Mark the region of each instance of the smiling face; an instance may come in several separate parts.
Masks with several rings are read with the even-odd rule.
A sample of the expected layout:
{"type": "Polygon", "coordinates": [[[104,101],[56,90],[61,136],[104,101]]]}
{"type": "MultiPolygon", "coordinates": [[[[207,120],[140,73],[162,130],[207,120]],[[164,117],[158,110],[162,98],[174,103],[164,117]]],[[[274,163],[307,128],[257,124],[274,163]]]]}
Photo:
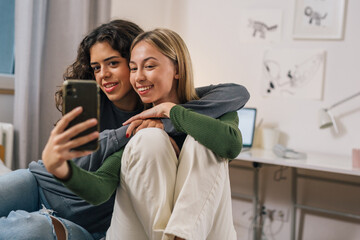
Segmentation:
{"type": "Polygon", "coordinates": [[[130,67],[130,81],[135,90],[139,95],[141,99],[144,103],[152,103],[155,105],[165,102],[179,103],[178,95],[176,90],[177,86],[178,76],[175,64],[167,57],[160,52],[160,51],[150,44],[144,41],[141,41],[135,45],[131,52],[130,67]]]}
{"type": "Polygon", "coordinates": [[[109,99],[109,100],[113,102],[115,106],[122,110],[129,111],[135,110],[138,102],[138,99],[130,83],[130,72],[127,60],[121,56],[119,52],[115,50],[106,42],[96,42],[90,49],[90,64],[93,70],[96,81],[99,86],[109,99]]]}

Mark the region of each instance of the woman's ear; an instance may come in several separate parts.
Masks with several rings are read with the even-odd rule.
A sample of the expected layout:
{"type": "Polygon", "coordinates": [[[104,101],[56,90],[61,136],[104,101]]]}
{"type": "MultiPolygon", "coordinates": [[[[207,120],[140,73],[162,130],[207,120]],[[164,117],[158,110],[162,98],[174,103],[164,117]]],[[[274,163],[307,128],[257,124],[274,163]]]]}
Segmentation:
{"type": "Polygon", "coordinates": [[[179,78],[179,69],[178,64],[175,64],[175,69],[176,73],[174,77],[174,78],[178,80],[179,78]]]}

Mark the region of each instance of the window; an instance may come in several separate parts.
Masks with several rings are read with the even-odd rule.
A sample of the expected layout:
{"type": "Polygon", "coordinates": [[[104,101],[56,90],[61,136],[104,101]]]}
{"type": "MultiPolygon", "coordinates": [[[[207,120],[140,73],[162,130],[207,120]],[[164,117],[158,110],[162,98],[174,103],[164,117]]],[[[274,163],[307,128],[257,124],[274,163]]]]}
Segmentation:
{"type": "Polygon", "coordinates": [[[0,3],[0,38],[0,89],[3,89],[3,91],[11,89],[10,93],[13,88],[14,84],[13,76],[15,68],[14,63],[15,62],[14,55],[14,40],[15,18],[15,0],[1,0],[0,3]]]}

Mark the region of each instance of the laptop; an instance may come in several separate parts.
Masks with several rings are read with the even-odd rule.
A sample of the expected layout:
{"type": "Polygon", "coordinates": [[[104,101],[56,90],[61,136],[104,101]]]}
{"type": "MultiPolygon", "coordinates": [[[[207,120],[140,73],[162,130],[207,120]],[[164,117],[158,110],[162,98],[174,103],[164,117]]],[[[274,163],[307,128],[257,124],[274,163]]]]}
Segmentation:
{"type": "Polygon", "coordinates": [[[242,135],[243,145],[242,151],[250,150],[250,149],[253,145],[254,140],[254,136],[256,121],[257,109],[255,108],[243,108],[237,111],[237,112],[239,119],[239,124],[238,126],[240,130],[242,135]]]}

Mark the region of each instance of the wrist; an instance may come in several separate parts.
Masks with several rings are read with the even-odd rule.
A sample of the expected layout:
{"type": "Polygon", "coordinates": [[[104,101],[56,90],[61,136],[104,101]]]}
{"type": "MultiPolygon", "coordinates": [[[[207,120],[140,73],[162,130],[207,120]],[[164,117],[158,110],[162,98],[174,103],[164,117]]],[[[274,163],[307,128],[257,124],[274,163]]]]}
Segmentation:
{"type": "Polygon", "coordinates": [[[169,103],[166,104],[166,108],[164,112],[164,116],[168,118],[170,118],[170,112],[173,107],[177,105],[174,103],[169,102],[169,103]]]}
{"type": "Polygon", "coordinates": [[[63,181],[65,181],[69,180],[72,174],[71,166],[70,165],[69,161],[67,161],[58,168],[57,169],[54,174],[55,177],[63,181]]]}

